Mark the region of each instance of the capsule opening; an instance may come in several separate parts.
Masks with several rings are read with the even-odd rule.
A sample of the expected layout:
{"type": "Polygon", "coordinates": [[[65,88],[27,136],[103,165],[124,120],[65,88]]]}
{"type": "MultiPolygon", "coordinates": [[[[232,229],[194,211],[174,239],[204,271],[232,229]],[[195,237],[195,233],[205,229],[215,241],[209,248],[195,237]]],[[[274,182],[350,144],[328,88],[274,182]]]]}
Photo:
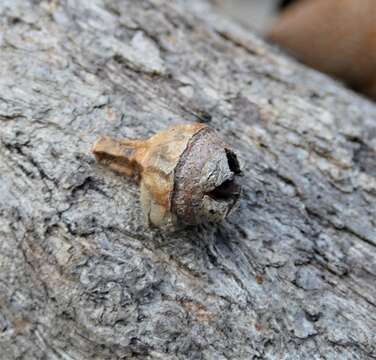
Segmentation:
{"type": "Polygon", "coordinates": [[[218,201],[223,200],[232,200],[237,199],[240,195],[241,187],[236,181],[236,175],[240,175],[241,173],[240,165],[236,156],[231,150],[225,149],[229,168],[234,175],[232,178],[225,181],[223,183],[207,194],[209,196],[213,199],[218,201]]]}
{"type": "Polygon", "coordinates": [[[239,175],[241,172],[240,166],[239,162],[235,153],[228,149],[225,149],[227,159],[230,170],[236,175],[239,175]]]}
{"type": "Polygon", "coordinates": [[[209,196],[213,199],[218,201],[221,200],[227,200],[237,198],[240,194],[240,186],[236,183],[235,179],[231,179],[233,180],[227,180],[219,186],[212,191],[207,194],[209,196]]]}

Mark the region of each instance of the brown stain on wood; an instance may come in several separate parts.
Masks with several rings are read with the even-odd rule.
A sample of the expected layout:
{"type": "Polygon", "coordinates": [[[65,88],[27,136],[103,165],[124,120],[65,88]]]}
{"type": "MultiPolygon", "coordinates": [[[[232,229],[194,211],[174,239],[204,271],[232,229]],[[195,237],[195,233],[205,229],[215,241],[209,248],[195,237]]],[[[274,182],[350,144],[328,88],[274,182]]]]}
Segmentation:
{"type": "Polygon", "coordinates": [[[255,278],[256,278],[257,285],[258,284],[260,285],[263,284],[264,280],[265,279],[261,276],[263,275],[257,274],[255,278]]]}
{"type": "Polygon", "coordinates": [[[208,322],[212,319],[213,315],[213,314],[208,311],[205,306],[199,303],[195,302],[191,300],[181,300],[180,303],[186,311],[199,321],[202,322],[208,322]]]}
{"type": "Polygon", "coordinates": [[[12,323],[14,331],[16,335],[21,335],[26,333],[29,332],[32,326],[31,322],[28,320],[22,317],[17,317],[19,318],[15,318],[12,323]]]}

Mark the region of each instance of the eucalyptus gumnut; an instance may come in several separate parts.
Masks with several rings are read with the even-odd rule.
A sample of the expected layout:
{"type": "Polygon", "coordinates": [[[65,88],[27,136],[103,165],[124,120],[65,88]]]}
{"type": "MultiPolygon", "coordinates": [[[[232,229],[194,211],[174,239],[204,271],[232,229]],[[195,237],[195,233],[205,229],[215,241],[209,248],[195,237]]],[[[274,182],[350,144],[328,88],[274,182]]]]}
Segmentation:
{"type": "Polygon", "coordinates": [[[134,177],[140,186],[140,197],[142,207],[150,225],[158,227],[178,227],[182,225],[195,225],[207,222],[219,222],[225,219],[238,205],[241,192],[237,179],[241,172],[237,156],[217,134],[213,129],[204,124],[198,123],[193,123],[173,126],[152,136],[147,140],[113,139],[106,137],[100,137],[93,146],[92,150],[97,160],[121,174],[134,177]]]}

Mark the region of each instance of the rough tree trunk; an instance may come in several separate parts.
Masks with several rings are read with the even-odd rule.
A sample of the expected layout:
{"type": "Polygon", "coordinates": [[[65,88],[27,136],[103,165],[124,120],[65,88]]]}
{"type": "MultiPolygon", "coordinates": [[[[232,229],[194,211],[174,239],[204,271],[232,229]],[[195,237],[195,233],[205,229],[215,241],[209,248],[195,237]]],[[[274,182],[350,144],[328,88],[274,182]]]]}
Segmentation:
{"type": "Polygon", "coordinates": [[[0,359],[376,359],[376,106],[321,75],[297,64],[252,35],[217,15],[202,1],[130,0],[1,0],[0,11],[0,359]],[[146,228],[135,183],[96,164],[88,149],[98,134],[119,137],[145,137],[175,122],[208,121],[238,152],[244,168],[244,193],[240,208],[226,223],[167,234],[146,228]]]}

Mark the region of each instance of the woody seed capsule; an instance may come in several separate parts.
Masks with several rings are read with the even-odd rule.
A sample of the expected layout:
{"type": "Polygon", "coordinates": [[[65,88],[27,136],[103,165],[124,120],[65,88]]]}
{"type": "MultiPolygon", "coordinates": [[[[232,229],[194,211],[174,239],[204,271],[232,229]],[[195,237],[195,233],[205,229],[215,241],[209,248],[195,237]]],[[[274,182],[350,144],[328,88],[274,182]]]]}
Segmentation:
{"type": "Polygon", "coordinates": [[[219,222],[226,218],[238,205],[241,189],[237,179],[241,172],[237,156],[218,136],[214,130],[203,124],[196,123],[181,125],[176,125],[158,133],[146,140],[119,140],[102,137],[97,140],[93,146],[92,150],[98,161],[107,165],[112,169],[122,174],[133,177],[139,182],[141,190],[140,195],[142,206],[150,225],[158,227],[177,227],[181,225],[194,225],[206,222],[219,222]]]}

